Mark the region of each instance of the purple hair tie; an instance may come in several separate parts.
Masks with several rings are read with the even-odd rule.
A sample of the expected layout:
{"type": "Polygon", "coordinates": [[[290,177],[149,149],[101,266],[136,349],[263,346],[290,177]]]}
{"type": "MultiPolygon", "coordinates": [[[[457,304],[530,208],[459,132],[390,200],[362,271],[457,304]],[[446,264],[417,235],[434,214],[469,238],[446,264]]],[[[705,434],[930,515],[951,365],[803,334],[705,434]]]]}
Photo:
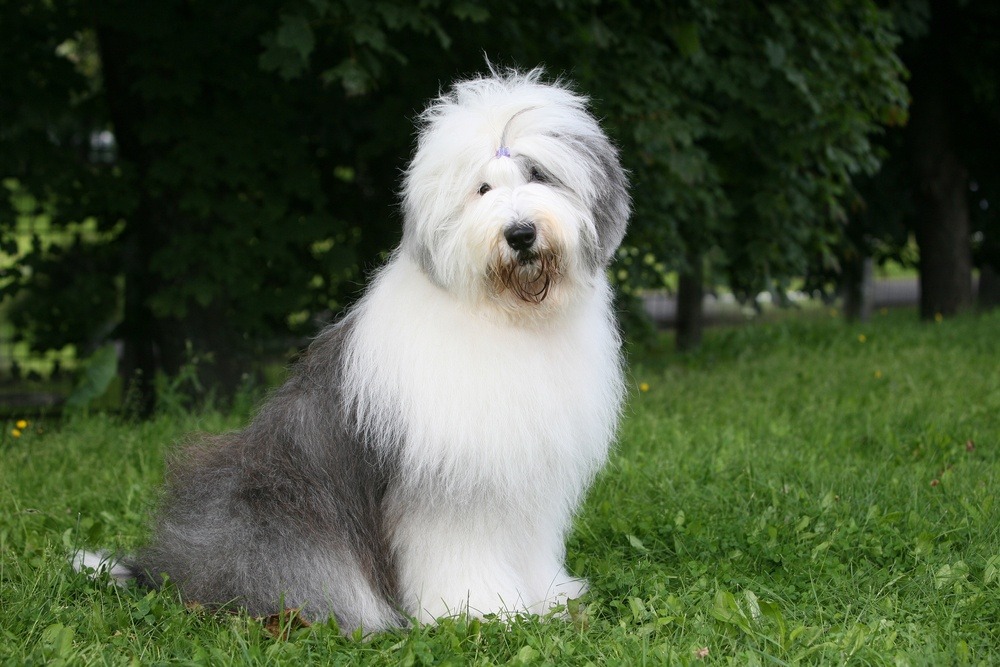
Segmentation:
{"type": "Polygon", "coordinates": [[[509,147],[502,146],[497,149],[495,156],[496,158],[503,157],[509,157],[511,156],[509,147]]]}

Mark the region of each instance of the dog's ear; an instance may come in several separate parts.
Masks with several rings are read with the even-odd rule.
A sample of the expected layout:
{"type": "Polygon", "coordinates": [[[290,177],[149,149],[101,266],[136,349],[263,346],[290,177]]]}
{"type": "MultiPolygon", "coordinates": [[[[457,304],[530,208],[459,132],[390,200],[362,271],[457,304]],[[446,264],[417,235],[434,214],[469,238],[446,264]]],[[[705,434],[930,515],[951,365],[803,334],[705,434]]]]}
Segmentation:
{"type": "Polygon", "coordinates": [[[586,169],[588,189],[585,196],[593,217],[595,238],[587,245],[588,258],[596,268],[607,267],[624,238],[631,209],[631,200],[628,190],[627,175],[620,162],[618,150],[602,132],[595,119],[590,116],[586,132],[559,135],[561,141],[570,143],[575,153],[577,162],[586,169]]]}
{"type": "Polygon", "coordinates": [[[606,137],[601,136],[591,153],[593,162],[594,182],[600,184],[593,205],[593,212],[599,250],[603,267],[608,264],[624,238],[631,209],[631,201],[628,191],[627,176],[620,163],[617,150],[606,137]]]}

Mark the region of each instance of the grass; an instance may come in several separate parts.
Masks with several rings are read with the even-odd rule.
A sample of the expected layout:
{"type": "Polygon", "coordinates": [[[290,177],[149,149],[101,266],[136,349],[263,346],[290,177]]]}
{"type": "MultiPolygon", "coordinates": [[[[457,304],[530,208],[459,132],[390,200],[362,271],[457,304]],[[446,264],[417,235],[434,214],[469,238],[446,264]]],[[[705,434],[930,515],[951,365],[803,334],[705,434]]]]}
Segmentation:
{"type": "Polygon", "coordinates": [[[823,664],[925,665],[1000,664],[1000,313],[919,325],[911,312],[894,312],[861,326],[818,315],[710,331],[703,350],[687,357],[666,353],[633,356],[630,374],[633,389],[617,450],[589,496],[569,543],[569,568],[591,580],[591,593],[573,609],[573,622],[520,619],[511,624],[458,620],[358,641],[322,624],[298,629],[288,620],[288,638],[277,639],[255,619],[185,608],[170,591],[151,593],[105,586],[69,571],[64,556],[79,545],[130,548],[141,538],[143,519],[161,477],[164,449],[190,429],[220,430],[238,424],[244,416],[209,413],[164,415],[142,424],[99,415],[58,423],[31,424],[15,439],[6,423],[0,452],[0,664],[403,664],[716,664],[720,665],[823,664]]]}

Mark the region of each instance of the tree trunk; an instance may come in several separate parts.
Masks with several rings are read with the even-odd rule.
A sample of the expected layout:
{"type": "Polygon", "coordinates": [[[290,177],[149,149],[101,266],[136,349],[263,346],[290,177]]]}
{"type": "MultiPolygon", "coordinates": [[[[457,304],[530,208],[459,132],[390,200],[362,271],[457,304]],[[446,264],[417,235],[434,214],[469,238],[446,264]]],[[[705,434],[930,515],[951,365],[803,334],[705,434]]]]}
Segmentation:
{"type": "Polygon", "coordinates": [[[102,75],[105,97],[115,137],[119,163],[126,163],[134,168],[133,182],[138,198],[136,207],[128,216],[122,239],[121,265],[124,276],[124,312],[119,331],[123,344],[121,370],[131,404],[127,407],[134,409],[142,416],[148,416],[155,407],[154,379],[157,368],[156,323],[149,304],[153,289],[153,277],[149,269],[153,253],[157,245],[154,225],[151,219],[154,207],[142,185],[150,161],[136,131],[145,115],[142,101],[136,96],[127,65],[133,52],[128,36],[108,25],[98,17],[95,28],[102,67],[102,75]]]}
{"type": "Polygon", "coordinates": [[[984,263],[981,267],[978,287],[977,300],[977,306],[982,310],[988,310],[993,308],[1000,307],[1000,272],[990,264],[984,263]]]}
{"type": "Polygon", "coordinates": [[[703,309],[704,291],[704,272],[703,261],[700,255],[689,253],[687,257],[687,270],[681,273],[679,279],[676,319],[676,350],[681,351],[690,351],[700,346],[702,339],[704,327],[704,313],[703,309]]]}
{"type": "Polygon", "coordinates": [[[146,101],[136,88],[136,59],[151,49],[137,40],[143,39],[119,29],[115,26],[113,6],[99,5],[106,13],[95,16],[95,27],[101,61],[105,99],[113,127],[119,162],[129,168],[136,204],[126,215],[126,227],[121,239],[121,269],[124,279],[124,297],[123,320],[118,330],[123,344],[121,371],[129,392],[130,407],[143,416],[151,415],[156,404],[154,379],[157,371],[175,375],[188,360],[185,341],[191,341],[194,350],[205,362],[199,369],[199,378],[206,386],[221,389],[225,396],[237,389],[247,358],[240,354],[242,340],[227,322],[218,303],[202,306],[190,304],[179,318],[165,318],[154,313],[151,306],[155,297],[169,287],[162,276],[152,268],[154,256],[169,245],[172,238],[190,231],[190,222],[177,209],[175,196],[160,185],[150,188],[150,169],[159,148],[141,140],[138,132],[150,114],[146,101]]]}
{"type": "Polygon", "coordinates": [[[967,201],[968,187],[968,172],[956,150],[951,125],[954,115],[950,105],[954,95],[950,89],[955,65],[950,60],[950,44],[961,36],[954,34],[954,9],[951,2],[933,2],[931,30],[920,56],[915,60],[913,69],[910,135],[917,204],[915,233],[920,255],[920,317],[926,319],[951,315],[972,306],[970,225],[967,201]]]}
{"type": "Polygon", "coordinates": [[[870,322],[874,300],[874,274],[872,258],[859,255],[845,261],[844,284],[844,307],[845,317],[850,321],[857,321],[865,323],[870,322]]]}
{"type": "Polygon", "coordinates": [[[924,319],[932,319],[938,315],[949,316],[966,309],[972,304],[971,251],[969,240],[969,218],[966,200],[967,172],[952,154],[941,157],[936,169],[926,171],[921,177],[916,232],[916,239],[920,254],[919,268],[920,276],[920,316],[924,319]]]}

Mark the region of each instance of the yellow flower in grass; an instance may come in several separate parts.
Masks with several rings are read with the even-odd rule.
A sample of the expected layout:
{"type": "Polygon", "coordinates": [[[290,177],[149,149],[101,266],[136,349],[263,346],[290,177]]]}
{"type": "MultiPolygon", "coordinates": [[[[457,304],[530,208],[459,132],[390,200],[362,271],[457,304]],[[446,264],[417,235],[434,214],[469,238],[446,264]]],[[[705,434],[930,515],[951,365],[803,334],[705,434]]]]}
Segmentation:
{"type": "Polygon", "coordinates": [[[22,434],[21,430],[15,428],[11,430],[11,436],[15,438],[19,438],[22,434]]]}
{"type": "Polygon", "coordinates": [[[940,313],[936,313],[934,316],[934,321],[937,323],[941,323],[943,320],[943,315],[940,313]]]}
{"type": "Polygon", "coordinates": [[[876,370],[874,374],[875,379],[880,379],[884,376],[881,370],[876,370]]]}
{"type": "Polygon", "coordinates": [[[861,343],[865,343],[867,339],[865,334],[859,334],[858,337],[858,341],[861,343]]]}
{"type": "Polygon", "coordinates": [[[648,383],[644,382],[643,382],[639,384],[639,390],[642,392],[648,392],[650,387],[648,383]]]}
{"type": "Polygon", "coordinates": [[[29,424],[26,420],[22,419],[16,422],[15,425],[18,430],[22,430],[23,431],[29,424]]]}

